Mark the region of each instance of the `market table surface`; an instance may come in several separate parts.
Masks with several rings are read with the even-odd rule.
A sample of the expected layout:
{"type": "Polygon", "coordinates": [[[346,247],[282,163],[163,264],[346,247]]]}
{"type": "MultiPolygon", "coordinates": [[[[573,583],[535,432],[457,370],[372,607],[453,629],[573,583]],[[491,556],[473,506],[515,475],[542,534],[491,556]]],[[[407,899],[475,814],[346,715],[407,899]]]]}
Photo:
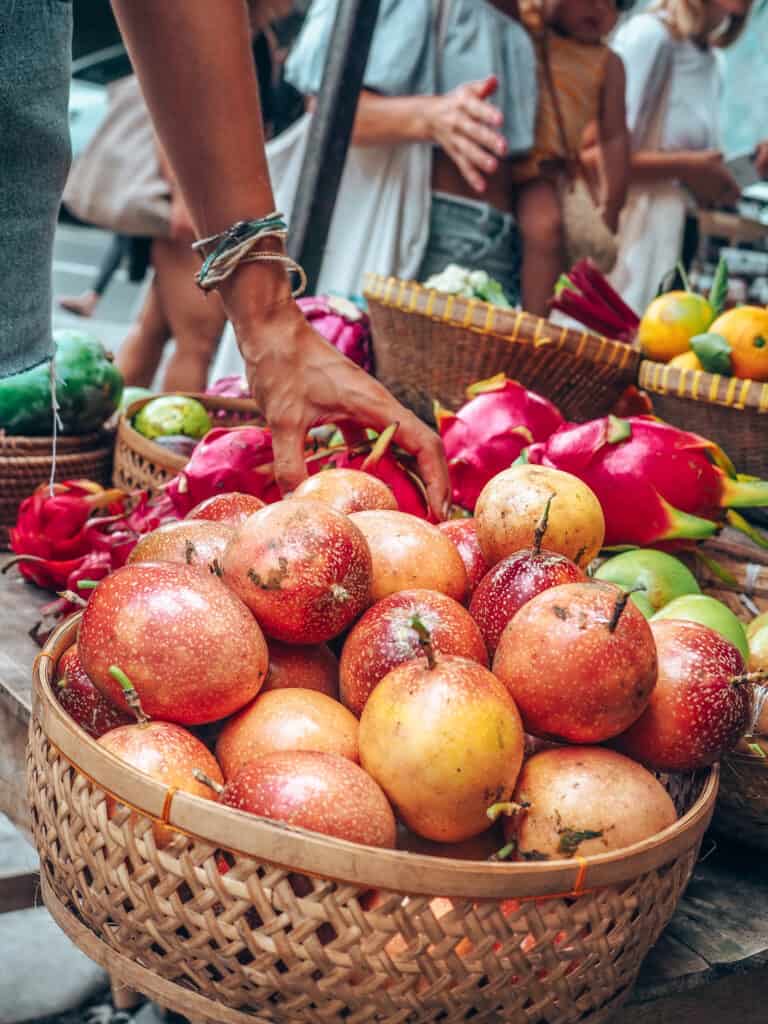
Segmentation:
{"type": "MultiPolygon", "coordinates": [[[[639,1004],[698,988],[731,973],[750,971],[768,966],[768,873],[764,868],[765,854],[730,845],[708,835],[703,842],[702,855],[688,890],[665,933],[645,963],[630,1003],[639,1004]]],[[[21,580],[14,570],[0,577],[0,810],[22,829],[30,827],[25,798],[24,761],[26,734],[31,711],[31,669],[38,647],[28,634],[47,595],[21,580]]],[[[30,887],[28,876],[0,879],[0,910],[5,898],[11,901],[30,887]]]]}

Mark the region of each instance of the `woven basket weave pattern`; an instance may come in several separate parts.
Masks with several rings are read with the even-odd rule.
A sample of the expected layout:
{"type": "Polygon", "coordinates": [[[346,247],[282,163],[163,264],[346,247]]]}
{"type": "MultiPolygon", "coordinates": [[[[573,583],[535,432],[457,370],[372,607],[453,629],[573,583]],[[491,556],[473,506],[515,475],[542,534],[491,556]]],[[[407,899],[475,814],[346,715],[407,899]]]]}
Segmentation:
{"type": "MultiPolygon", "coordinates": [[[[38,486],[50,479],[52,464],[52,437],[31,438],[0,434],[0,547],[6,547],[9,542],[8,530],[15,525],[19,506],[38,486]]],[[[101,434],[92,434],[79,437],[61,437],[57,440],[56,481],[80,478],[89,479],[102,484],[108,484],[111,476],[112,460],[111,437],[101,434]]]]}
{"type": "Polygon", "coordinates": [[[552,864],[487,865],[433,860],[402,854],[354,849],[350,859],[348,844],[270,824],[169,791],[158,803],[155,784],[119,764],[110,789],[128,804],[125,786],[133,785],[131,805],[115,807],[94,774],[108,775],[112,759],[65,718],[50,690],[54,662],[76,634],[73,621],[56,632],[36,668],[33,722],[28,757],[28,792],[45,888],[74,929],[80,920],[99,943],[149,970],[161,1002],[183,1011],[190,992],[204,1000],[210,1021],[384,1024],[499,1019],[517,1024],[601,1024],[627,996],[644,957],[671,916],[690,875],[716,793],[716,776],[672,778],[669,788],[680,812],[693,808],[685,821],[672,827],[669,840],[639,852],[644,869],[631,868],[623,854],[611,855],[606,864],[580,867],[575,861],[552,864]],[[157,849],[150,816],[137,808],[152,805],[156,816],[177,822],[176,803],[191,807],[204,839],[179,830],[167,847],[157,849]],[[465,893],[451,896],[449,913],[435,910],[423,889],[438,878],[465,893]],[[399,884],[379,885],[374,877],[388,878],[377,860],[396,862],[399,884]],[[238,845],[244,852],[227,855],[231,869],[222,875],[216,850],[238,845]],[[318,850],[316,870],[295,866],[307,848],[318,850]],[[562,871],[568,879],[585,878],[578,892],[563,892],[562,871]],[[220,843],[204,830],[204,819],[219,819],[220,843]],[[387,890],[382,902],[371,909],[370,894],[372,886],[387,890]],[[494,874],[496,898],[477,897],[494,874]],[[617,882],[601,885],[607,871],[617,882]],[[74,766],[88,763],[90,774],[74,766]]]}
{"type": "MultiPolygon", "coordinates": [[[[182,470],[188,458],[177,454],[138,433],[131,424],[133,416],[155,396],[138,400],[130,405],[121,417],[118,426],[116,440],[113,477],[114,485],[128,491],[141,489],[152,492],[159,489],[182,470]]],[[[215,427],[260,421],[260,414],[254,402],[248,399],[239,399],[195,394],[189,395],[202,403],[213,417],[215,427]]]]}
{"type": "Polygon", "coordinates": [[[740,472],[768,478],[768,384],[749,380],[706,373],[698,370],[682,369],[665,364],[645,360],[640,364],[639,386],[650,394],[657,414],[672,424],[707,437],[723,447],[740,472]]]}
{"type": "Polygon", "coordinates": [[[581,421],[609,412],[627,386],[636,382],[640,355],[631,346],[582,331],[569,330],[525,314],[503,310],[488,304],[423,289],[416,284],[368,274],[364,292],[370,308],[377,376],[400,400],[425,420],[433,421],[433,399],[454,410],[466,401],[466,386],[501,372],[557,403],[568,420],[581,421]]]}
{"type": "Polygon", "coordinates": [[[718,831],[728,838],[768,851],[768,759],[746,755],[733,754],[723,760],[721,771],[721,786],[716,809],[715,825],[718,831]]]}

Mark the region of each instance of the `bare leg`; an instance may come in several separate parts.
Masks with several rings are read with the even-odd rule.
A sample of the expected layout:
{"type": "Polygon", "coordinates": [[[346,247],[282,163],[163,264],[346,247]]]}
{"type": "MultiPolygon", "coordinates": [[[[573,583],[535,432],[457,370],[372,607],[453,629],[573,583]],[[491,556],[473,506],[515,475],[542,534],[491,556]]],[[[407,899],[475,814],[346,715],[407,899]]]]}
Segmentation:
{"type": "Polygon", "coordinates": [[[548,179],[540,178],[522,185],[519,191],[517,205],[517,215],[523,240],[523,259],[521,279],[523,308],[532,314],[543,317],[548,316],[548,303],[553,293],[557,281],[564,268],[564,257],[561,207],[555,183],[548,179]]]}
{"type": "Polygon", "coordinates": [[[199,268],[199,260],[187,243],[155,238],[152,247],[152,261],[155,269],[158,292],[175,344],[175,352],[167,364],[163,384],[165,391],[204,391],[207,383],[208,370],[226,321],[220,298],[216,293],[205,294],[195,284],[194,275],[199,268]]]}
{"type": "Polygon", "coordinates": [[[150,286],[138,318],[117,352],[116,363],[122,374],[126,385],[147,387],[151,384],[161,360],[165,343],[169,340],[171,333],[160,299],[155,279],[150,286]]]}

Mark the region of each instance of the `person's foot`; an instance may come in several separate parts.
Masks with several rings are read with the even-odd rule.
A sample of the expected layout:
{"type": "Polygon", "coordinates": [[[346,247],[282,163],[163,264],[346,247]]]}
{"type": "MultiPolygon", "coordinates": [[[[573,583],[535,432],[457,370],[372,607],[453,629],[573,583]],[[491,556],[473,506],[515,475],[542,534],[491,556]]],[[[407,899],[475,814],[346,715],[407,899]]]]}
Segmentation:
{"type": "Polygon", "coordinates": [[[79,296],[73,297],[63,297],[58,300],[58,305],[65,310],[76,315],[87,318],[92,316],[99,301],[99,295],[94,291],[88,291],[79,296]]]}

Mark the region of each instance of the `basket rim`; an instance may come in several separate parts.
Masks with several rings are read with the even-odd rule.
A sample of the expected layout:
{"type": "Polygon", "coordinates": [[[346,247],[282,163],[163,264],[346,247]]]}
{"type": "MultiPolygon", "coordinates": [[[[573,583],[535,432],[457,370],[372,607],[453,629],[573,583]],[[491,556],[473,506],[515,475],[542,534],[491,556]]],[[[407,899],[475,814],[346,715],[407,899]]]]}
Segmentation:
{"type": "Polygon", "coordinates": [[[544,862],[509,863],[476,862],[367,847],[255,816],[179,791],[173,791],[123,762],[92,739],[70,718],[52,694],[53,670],[62,652],[74,642],[82,611],[66,619],[51,635],[33,666],[33,713],[47,738],[76,769],[119,800],[177,830],[221,848],[282,867],[354,885],[427,895],[437,894],[470,899],[528,898],[578,895],[597,888],[629,882],[637,876],[675,860],[698,842],[711,819],[718,787],[719,767],[709,768],[702,791],[687,813],[662,832],[622,850],[584,858],[544,862]]]}
{"type": "Polygon", "coordinates": [[[485,302],[425,288],[419,283],[368,272],[364,277],[363,295],[367,301],[447,325],[460,327],[509,342],[532,344],[536,347],[553,346],[595,363],[615,364],[617,371],[636,372],[642,356],[638,349],[627,343],[594,333],[586,329],[580,330],[558,325],[521,310],[507,310],[485,302]],[[523,326],[527,326],[530,339],[521,336],[523,326]]]}
{"type": "Polygon", "coordinates": [[[639,368],[639,387],[655,394],[738,410],[749,409],[761,414],[768,414],[768,383],[746,378],[713,374],[703,370],[683,368],[652,360],[642,359],[639,368]]]}
{"type": "MultiPolygon", "coordinates": [[[[53,435],[34,436],[30,435],[14,435],[0,429],[0,459],[52,458],[50,454],[45,454],[45,449],[52,449],[53,435]]],[[[80,455],[85,455],[111,446],[114,432],[110,430],[102,430],[80,435],[57,435],[57,457],[80,455]]]]}
{"type": "Polygon", "coordinates": [[[189,461],[187,457],[174,453],[139,433],[132,425],[131,420],[138,411],[151,401],[160,397],[177,396],[193,398],[199,401],[210,411],[224,411],[253,413],[255,419],[261,415],[258,405],[251,399],[212,395],[195,392],[172,391],[159,393],[137,398],[121,411],[118,421],[116,447],[122,443],[135,452],[145,457],[155,464],[173,472],[180,472],[189,461]]]}

